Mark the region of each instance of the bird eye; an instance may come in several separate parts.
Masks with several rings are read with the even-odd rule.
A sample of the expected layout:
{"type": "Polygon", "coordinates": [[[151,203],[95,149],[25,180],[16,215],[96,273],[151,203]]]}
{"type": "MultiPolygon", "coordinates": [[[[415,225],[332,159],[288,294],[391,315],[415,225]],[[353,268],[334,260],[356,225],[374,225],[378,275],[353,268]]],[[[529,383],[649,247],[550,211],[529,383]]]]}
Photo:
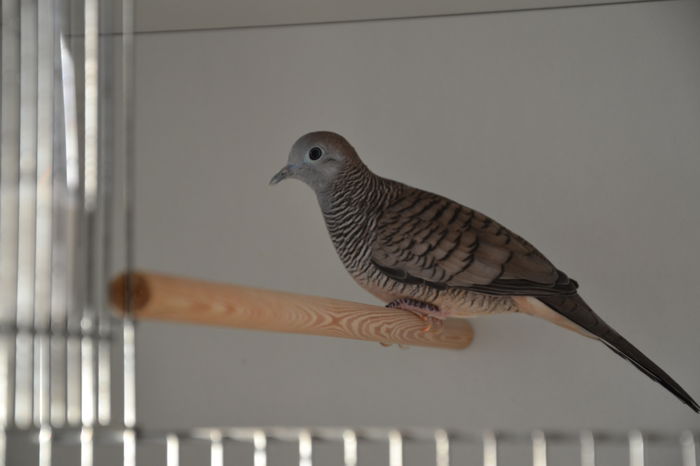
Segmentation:
{"type": "Polygon", "coordinates": [[[319,147],[313,147],[309,150],[308,155],[310,160],[315,161],[319,159],[322,156],[323,152],[319,147]]]}

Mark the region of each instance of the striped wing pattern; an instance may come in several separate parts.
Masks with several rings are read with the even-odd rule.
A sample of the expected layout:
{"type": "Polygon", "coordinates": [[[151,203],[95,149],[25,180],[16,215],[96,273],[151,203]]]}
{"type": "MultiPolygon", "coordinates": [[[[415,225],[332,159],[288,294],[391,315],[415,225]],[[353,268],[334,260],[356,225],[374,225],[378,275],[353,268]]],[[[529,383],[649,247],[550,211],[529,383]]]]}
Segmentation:
{"type": "Polygon", "coordinates": [[[377,223],[377,235],[372,248],[372,261],[382,272],[399,281],[413,283],[422,283],[438,288],[464,288],[488,294],[505,295],[554,295],[575,293],[577,285],[548,261],[544,256],[525,240],[483,214],[440,196],[416,189],[407,189],[406,193],[384,210],[377,223]]]}
{"type": "Polygon", "coordinates": [[[598,338],[619,355],[630,361],[644,373],[667,389],[695,411],[700,413],[700,406],[675,380],[597,316],[576,292],[578,285],[555,267],[538,251],[525,240],[484,215],[442,197],[424,191],[408,189],[406,193],[388,207],[379,219],[377,236],[372,248],[372,261],[380,271],[397,281],[427,285],[438,289],[461,288],[491,295],[534,296],[558,313],[598,338]]]}

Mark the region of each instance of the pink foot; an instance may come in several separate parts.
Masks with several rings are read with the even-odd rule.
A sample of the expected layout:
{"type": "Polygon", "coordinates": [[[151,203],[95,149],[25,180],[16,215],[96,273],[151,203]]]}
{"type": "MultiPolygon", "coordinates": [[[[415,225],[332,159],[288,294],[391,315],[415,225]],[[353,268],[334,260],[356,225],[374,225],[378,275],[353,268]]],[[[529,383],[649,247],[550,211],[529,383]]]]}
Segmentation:
{"type": "Polygon", "coordinates": [[[422,330],[425,332],[432,330],[439,331],[443,326],[443,321],[447,318],[447,314],[439,309],[437,306],[410,298],[400,298],[387,304],[386,307],[391,308],[395,308],[409,311],[415,314],[425,322],[426,322],[426,327],[422,330]]]}

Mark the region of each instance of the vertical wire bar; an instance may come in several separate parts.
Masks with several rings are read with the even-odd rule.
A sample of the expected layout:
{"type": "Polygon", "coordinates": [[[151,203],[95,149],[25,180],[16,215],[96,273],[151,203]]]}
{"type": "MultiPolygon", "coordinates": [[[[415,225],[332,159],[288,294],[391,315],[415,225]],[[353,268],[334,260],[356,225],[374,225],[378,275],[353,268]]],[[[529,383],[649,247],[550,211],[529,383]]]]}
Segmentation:
{"type": "MultiPolygon", "coordinates": [[[[66,255],[68,247],[68,241],[65,232],[65,224],[68,220],[65,188],[63,178],[54,181],[55,187],[55,197],[54,214],[59,225],[55,225],[54,232],[53,263],[51,299],[51,328],[49,365],[50,369],[50,415],[50,424],[56,427],[61,427],[65,424],[67,407],[66,398],[66,332],[67,297],[70,269],[66,255]]],[[[62,88],[63,82],[60,76],[58,79],[62,88]]],[[[56,128],[56,133],[59,134],[60,128],[56,128]]],[[[57,164],[62,164],[63,160],[57,164]]]]}
{"type": "Polygon", "coordinates": [[[254,455],[254,466],[267,466],[267,437],[264,431],[260,430],[256,430],[253,435],[254,455]]]}
{"type": "Polygon", "coordinates": [[[683,466],[697,466],[696,444],[695,438],[693,433],[689,431],[684,431],[681,437],[681,446],[682,450],[683,466]]]}
{"type": "MultiPolygon", "coordinates": [[[[54,246],[51,309],[51,328],[52,334],[50,338],[50,389],[50,424],[56,427],[62,427],[66,422],[67,403],[66,398],[66,357],[67,353],[65,332],[66,328],[66,308],[67,276],[70,272],[65,266],[64,255],[66,243],[65,238],[56,236],[57,241],[54,246]]],[[[63,206],[59,205],[56,208],[56,213],[65,213],[63,206]]],[[[61,188],[57,188],[58,194],[61,188]]]]}
{"type": "Polygon", "coordinates": [[[583,431],[580,436],[580,460],[581,466],[595,466],[596,462],[595,437],[593,431],[583,431]]]}
{"type": "MultiPolygon", "coordinates": [[[[66,32],[72,32],[74,14],[80,8],[71,8],[74,4],[69,0],[61,0],[59,16],[62,32],[59,40],[61,63],[61,97],[63,132],[63,162],[65,171],[62,175],[62,198],[61,212],[62,228],[58,230],[63,237],[63,247],[57,250],[57,260],[65,272],[59,275],[60,286],[53,287],[57,290],[53,307],[52,327],[58,331],[79,332],[80,326],[78,311],[82,308],[82,297],[79,285],[79,250],[83,240],[79,236],[82,204],[82,195],[80,177],[80,152],[79,141],[80,123],[78,117],[78,70],[73,55],[74,49],[70,49],[66,32]]],[[[62,373],[55,380],[52,390],[56,390],[55,402],[57,407],[51,417],[61,424],[78,425],[81,421],[81,380],[80,337],[73,335],[64,338],[57,336],[54,344],[56,359],[56,373],[62,373]]]]}
{"type": "Polygon", "coordinates": [[[123,358],[124,408],[124,425],[130,428],[135,427],[136,421],[136,400],[135,385],[136,381],[135,366],[135,325],[132,317],[128,315],[124,317],[123,326],[123,358]]]}
{"type": "Polygon", "coordinates": [[[311,432],[307,430],[304,430],[300,432],[298,440],[299,446],[299,466],[312,466],[313,448],[313,441],[312,437],[311,432]]]}
{"type": "Polygon", "coordinates": [[[488,431],[483,434],[482,443],[483,441],[483,466],[498,466],[498,441],[497,434],[492,431],[488,431]]]}
{"type": "Polygon", "coordinates": [[[0,429],[0,465],[7,465],[7,431],[5,426],[1,426],[0,429]]]}
{"type": "MultiPolygon", "coordinates": [[[[0,105],[0,271],[0,324],[14,330],[16,323],[17,283],[19,172],[20,87],[20,19],[19,0],[2,0],[2,58],[2,99],[0,105]]],[[[5,430],[14,420],[14,411],[15,339],[11,332],[1,332],[0,337],[0,427],[2,431],[0,441],[0,462],[4,463],[6,442],[5,430]]]]}
{"type": "MultiPolygon", "coordinates": [[[[97,208],[96,215],[98,245],[95,255],[95,301],[97,305],[97,329],[99,336],[97,346],[97,418],[100,425],[108,425],[111,420],[111,342],[109,338],[111,334],[111,316],[106,291],[111,269],[112,237],[111,239],[112,223],[113,143],[112,117],[114,110],[112,95],[114,90],[112,40],[105,38],[98,43],[99,51],[98,77],[99,81],[98,103],[99,135],[98,141],[99,147],[97,208]]],[[[112,21],[112,1],[101,2],[99,14],[100,18],[112,21]]]]}
{"type": "Polygon", "coordinates": [[[122,0],[122,16],[121,20],[122,34],[121,68],[122,72],[122,111],[124,122],[123,136],[124,156],[124,180],[123,184],[124,212],[125,268],[129,277],[125,282],[126,312],[122,322],[123,348],[123,369],[124,425],[133,427],[136,423],[135,370],[135,323],[132,316],[132,291],[130,275],[133,271],[134,259],[134,224],[133,193],[134,189],[133,130],[133,69],[134,55],[133,32],[133,17],[134,5],[133,0],[122,0]]]}
{"type": "Polygon", "coordinates": [[[210,466],[224,466],[224,454],[223,441],[221,432],[217,431],[213,431],[210,435],[210,466]]]}
{"type": "Polygon", "coordinates": [[[358,460],[358,442],[356,432],[350,429],[349,429],[343,432],[343,443],[344,465],[347,466],[357,466],[358,460]]]}
{"type": "Polygon", "coordinates": [[[645,452],[644,439],[643,434],[639,431],[632,431],[629,435],[629,462],[630,466],[644,466],[645,462],[645,452]]]}
{"type": "Polygon", "coordinates": [[[36,191],[37,201],[36,212],[35,303],[34,326],[39,333],[35,336],[34,361],[34,423],[39,426],[48,423],[50,419],[49,337],[48,332],[50,325],[52,276],[53,204],[53,121],[54,59],[53,0],[38,0],[38,39],[37,150],[37,180],[36,191]]]}
{"type": "Polygon", "coordinates": [[[62,427],[66,421],[66,389],[65,385],[66,355],[65,339],[68,285],[71,269],[67,254],[70,247],[68,239],[69,200],[67,178],[67,134],[64,81],[64,48],[63,35],[65,2],[61,0],[53,1],[53,43],[55,58],[54,62],[53,117],[53,141],[54,161],[53,200],[51,300],[50,305],[50,327],[51,331],[49,364],[50,368],[50,422],[53,427],[62,427]]]}
{"type": "Polygon", "coordinates": [[[94,341],[90,335],[82,336],[80,345],[81,367],[81,422],[83,426],[93,426],[95,421],[95,394],[94,385],[95,381],[94,362],[94,341]]]}
{"type": "Polygon", "coordinates": [[[82,427],[80,434],[80,466],[93,466],[94,448],[94,432],[92,427],[82,427]]]}
{"type": "MultiPolygon", "coordinates": [[[[95,281],[92,285],[95,289],[95,303],[97,307],[97,374],[97,414],[98,422],[103,425],[109,424],[111,417],[111,342],[109,337],[111,332],[106,297],[104,291],[108,275],[107,269],[108,263],[106,259],[108,248],[106,240],[108,233],[105,223],[107,218],[105,211],[107,207],[106,193],[103,186],[110,181],[101,175],[100,180],[100,205],[95,219],[98,225],[99,245],[95,254],[98,259],[95,265],[95,281]]],[[[105,154],[103,152],[103,163],[105,154]]]]}
{"type": "Polygon", "coordinates": [[[137,441],[136,430],[128,428],[124,430],[122,438],[123,446],[123,466],[136,466],[136,453],[137,447],[136,443],[137,441]]]}
{"type": "Polygon", "coordinates": [[[548,459],[547,450],[547,442],[545,433],[541,431],[534,431],[532,434],[532,462],[533,466],[547,466],[548,459]]]}
{"type": "Polygon", "coordinates": [[[81,377],[80,354],[80,337],[68,336],[66,343],[66,379],[67,383],[66,390],[66,397],[67,401],[66,408],[66,420],[69,425],[78,425],[81,421],[81,377]]]}
{"type": "MultiPolygon", "coordinates": [[[[77,41],[73,39],[65,50],[66,66],[64,77],[72,88],[64,85],[64,97],[66,120],[66,154],[68,183],[74,185],[75,197],[68,198],[74,202],[69,225],[72,229],[69,239],[74,241],[72,250],[73,272],[71,278],[67,314],[67,329],[70,333],[66,346],[67,356],[66,372],[67,386],[67,421],[73,425],[85,425],[83,406],[86,394],[82,392],[85,385],[84,357],[82,353],[83,341],[80,335],[83,330],[85,307],[85,284],[87,272],[84,262],[89,248],[85,247],[86,239],[83,229],[84,219],[83,154],[80,143],[81,136],[84,132],[84,111],[80,119],[80,99],[84,97],[85,77],[85,56],[81,57],[81,51],[77,41]],[[71,145],[76,150],[73,154],[71,145]]],[[[68,20],[67,30],[71,32],[84,33],[86,25],[84,14],[84,2],[74,2],[66,0],[66,16],[68,20]],[[82,21],[79,15],[83,12],[82,21]]]]}
{"type": "Polygon", "coordinates": [[[179,452],[180,448],[179,441],[177,434],[168,434],[166,437],[166,462],[167,466],[179,466],[179,452]]]}
{"type": "Polygon", "coordinates": [[[20,52],[21,56],[21,77],[20,94],[21,104],[20,127],[20,147],[19,224],[17,278],[17,322],[19,329],[16,340],[15,405],[15,423],[21,427],[28,427],[32,421],[32,411],[33,339],[30,329],[33,325],[35,277],[36,183],[36,161],[37,59],[37,0],[22,1],[20,14],[21,28],[20,52]]]}
{"type": "Polygon", "coordinates": [[[97,206],[98,188],[98,154],[99,142],[98,138],[99,122],[98,110],[99,80],[99,0],[84,0],[84,11],[84,87],[84,152],[85,156],[84,169],[84,188],[85,192],[84,207],[87,212],[93,212],[97,206]]]}
{"type": "MultiPolygon", "coordinates": [[[[63,204],[63,227],[61,231],[64,236],[64,248],[60,251],[65,273],[61,274],[61,286],[53,287],[57,290],[52,324],[57,331],[73,330],[74,311],[79,306],[76,294],[77,263],[78,225],[80,202],[80,168],[78,135],[79,127],[77,113],[77,89],[74,62],[64,35],[60,35],[62,99],[64,134],[65,188],[63,204]]],[[[65,378],[59,377],[52,389],[63,392],[65,383],[65,407],[62,411],[59,404],[54,416],[60,421],[62,417],[70,424],[78,424],[80,420],[80,377],[79,354],[80,350],[78,338],[72,336],[65,339],[58,337],[56,341],[59,365],[56,370],[65,369],[65,378]]]]}
{"type": "MultiPolygon", "coordinates": [[[[82,420],[82,389],[83,381],[81,348],[82,342],[80,337],[82,312],[84,307],[84,276],[85,270],[82,264],[85,239],[82,235],[81,228],[83,220],[83,194],[81,169],[82,163],[80,136],[83,128],[79,115],[79,99],[82,95],[80,83],[83,78],[83,68],[80,55],[80,50],[74,39],[69,43],[66,35],[61,37],[61,47],[65,136],[66,186],[66,259],[68,263],[66,289],[66,328],[70,333],[66,341],[66,422],[71,425],[80,425],[82,420]]],[[[63,12],[66,23],[66,31],[79,33],[84,32],[84,20],[79,17],[84,4],[65,0],[63,4],[63,12]]]]}
{"type": "Polygon", "coordinates": [[[403,466],[403,438],[402,433],[398,430],[391,430],[388,435],[389,439],[389,462],[390,466],[403,466]]]}
{"type": "Polygon", "coordinates": [[[443,429],[437,429],[434,434],[435,441],[436,459],[436,466],[450,466],[450,442],[449,435],[447,431],[443,429]]]}
{"type": "MultiPolygon", "coordinates": [[[[97,372],[97,416],[99,424],[104,425],[108,425],[111,421],[111,348],[112,342],[110,338],[111,334],[111,325],[108,306],[105,299],[104,293],[100,293],[99,304],[100,308],[98,325],[97,372]]],[[[106,284],[106,277],[108,277],[108,261],[104,260],[102,268],[103,272],[97,286],[103,288],[106,284]]],[[[103,241],[103,251],[109,251],[110,249],[106,241],[103,241]]],[[[106,237],[108,229],[105,229],[103,238],[106,237]]],[[[107,214],[102,221],[104,225],[106,220],[107,214]]],[[[104,183],[109,180],[103,179],[104,183]]]]}
{"type": "MultiPolygon", "coordinates": [[[[106,425],[110,423],[111,419],[111,347],[112,343],[110,339],[111,331],[108,316],[104,316],[99,319],[98,328],[97,369],[97,414],[98,422],[102,425],[106,425]]],[[[108,312],[106,303],[102,302],[100,303],[102,310],[99,314],[104,314],[108,312]]],[[[103,285],[98,282],[98,286],[103,285]]],[[[104,273],[103,277],[108,276],[104,273]]]]}
{"type": "Polygon", "coordinates": [[[100,245],[97,239],[96,216],[98,177],[98,132],[99,40],[99,0],[85,0],[84,5],[84,163],[83,169],[84,209],[86,215],[85,262],[86,272],[83,278],[87,297],[81,321],[81,331],[84,332],[81,343],[81,421],[83,426],[93,426],[96,418],[97,382],[95,367],[96,360],[94,339],[96,310],[94,274],[93,264],[100,245]]]}
{"type": "MultiPolygon", "coordinates": [[[[33,420],[35,425],[39,426],[49,421],[50,386],[49,371],[50,371],[49,362],[50,354],[48,329],[49,321],[47,317],[50,311],[50,297],[46,296],[46,303],[41,302],[45,297],[39,298],[45,292],[37,290],[37,305],[41,304],[41,308],[37,306],[35,314],[35,326],[37,332],[34,336],[33,381],[33,420]]],[[[37,274],[37,284],[46,277],[40,278],[40,274],[37,274]]],[[[46,272],[50,275],[50,267],[46,272]]],[[[50,289],[46,289],[47,292],[50,293],[50,289]]],[[[39,252],[40,248],[36,250],[39,252]]],[[[39,224],[39,218],[37,220],[39,224]]]]}
{"type": "Polygon", "coordinates": [[[51,428],[47,426],[41,426],[39,433],[39,466],[51,466],[52,458],[52,447],[53,437],[51,428]]]}

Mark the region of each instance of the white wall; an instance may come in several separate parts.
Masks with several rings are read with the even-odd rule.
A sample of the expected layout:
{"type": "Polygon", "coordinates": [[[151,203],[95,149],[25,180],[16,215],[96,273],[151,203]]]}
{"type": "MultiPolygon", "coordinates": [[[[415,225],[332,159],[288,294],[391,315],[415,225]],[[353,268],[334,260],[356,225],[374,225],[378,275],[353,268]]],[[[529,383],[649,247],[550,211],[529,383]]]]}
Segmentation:
{"type": "MultiPolygon", "coordinates": [[[[599,313],[669,372],[694,396],[700,399],[700,247],[700,184],[700,4],[692,0],[659,3],[439,19],[252,30],[142,35],[137,39],[137,262],[142,268],[201,278],[374,303],[345,273],[329,241],[312,191],[296,181],[268,188],[269,177],[284,164],[289,146],[301,133],[327,128],[345,134],[375,172],[440,193],[485,212],[526,237],[580,283],[582,294],[599,313]]],[[[475,321],[476,340],[468,351],[384,348],[371,343],[144,322],[139,328],[139,419],[145,427],[179,427],[203,425],[438,425],[474,430],[486,428],[700,428],[700,417],[603,346],[527,316],[499,316],[475,321]]]]}

